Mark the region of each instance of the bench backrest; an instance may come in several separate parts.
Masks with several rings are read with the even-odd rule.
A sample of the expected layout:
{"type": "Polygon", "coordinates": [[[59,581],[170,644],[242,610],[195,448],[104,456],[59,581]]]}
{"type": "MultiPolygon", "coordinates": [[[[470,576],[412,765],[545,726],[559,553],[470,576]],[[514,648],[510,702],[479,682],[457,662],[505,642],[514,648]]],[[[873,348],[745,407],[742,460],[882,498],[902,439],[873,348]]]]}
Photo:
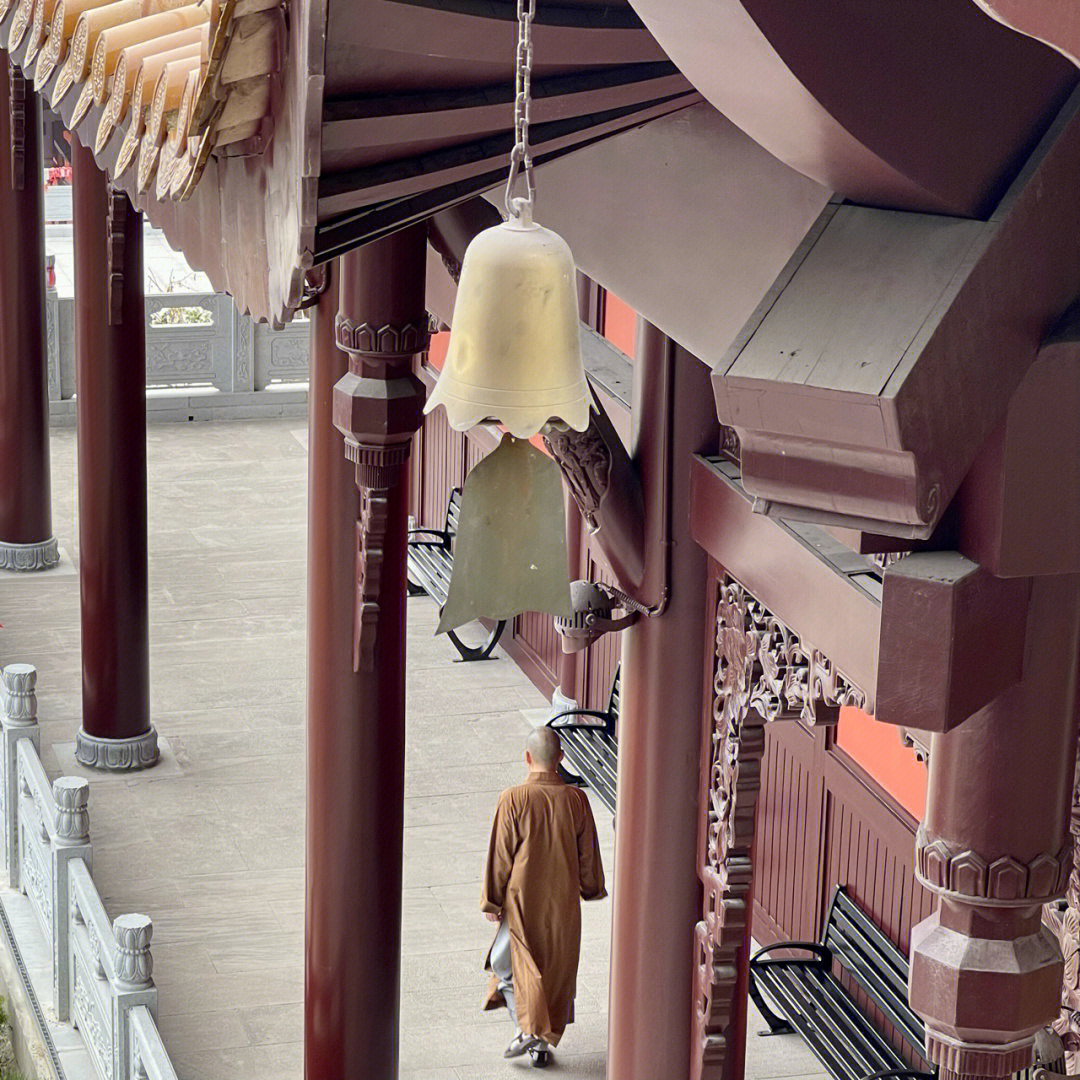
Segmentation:
{"type": "Polygon", "coordinates": [[[461,489],[455,488],[451,490],[447,510],[445,527],[445,532],[452,538],[456,536],[458,531],[460,516],[461,494],[461,489]]]}
{"type": "Polygon", "coordinates": [[[621,680],[621,663],[618,663],[615,670],[608,707],[608,711],[616,724],[619,718],[620,708],[621,680]]]}
{"type": "Polygon", "coordinates": [[[852,900],[843,887],[837,887],[830,905],[822,942],[851,978],[867,995],[918,1054],[924,1052],[924,1026],[922,1020],[909,1006],[907,991],[909,964],[908,959],[852,900]]]}

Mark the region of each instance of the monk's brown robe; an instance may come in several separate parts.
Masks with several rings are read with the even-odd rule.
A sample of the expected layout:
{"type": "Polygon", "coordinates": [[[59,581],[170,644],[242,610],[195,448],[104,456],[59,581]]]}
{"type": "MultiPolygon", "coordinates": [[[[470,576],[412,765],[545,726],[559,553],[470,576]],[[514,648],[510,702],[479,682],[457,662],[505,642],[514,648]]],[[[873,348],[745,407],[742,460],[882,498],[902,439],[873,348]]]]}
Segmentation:
{"type": "MultiPolygon", "coordinates": [[[[532,773],[525,783],[506,790],[500,795],[493,826],[484,881],[482,910],[502,914],[510,932],[515,1004],[520,1028],[556,1046],[568,1024],[572,1022],[581,934],[580,901],[604,898],[606,891],[596,828],[587,796],[579,789],[564,783],[555,772],[532,773]]],[[[490,1009],[505,1005],[493,975],[483,1008],[490,1009]]]]}

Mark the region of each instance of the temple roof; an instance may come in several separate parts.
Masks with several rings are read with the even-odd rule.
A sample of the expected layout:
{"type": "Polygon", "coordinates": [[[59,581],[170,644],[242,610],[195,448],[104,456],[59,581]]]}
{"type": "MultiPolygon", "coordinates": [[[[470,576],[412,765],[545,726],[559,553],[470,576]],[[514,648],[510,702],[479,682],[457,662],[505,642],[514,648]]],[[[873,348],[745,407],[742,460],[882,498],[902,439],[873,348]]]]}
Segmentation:
{"type": "MultiPolygon", "coordinates": [[[[183,0],[0,0],[0,42],[7,43],[13,61],[137,205],[217,288],[231,292],[241,309],[278,324],[303,301],[305,272],[316,264],[500,183],[513,140],[513,67],[517,26],[515,5],[494,0],[183,0]]],[[[700,100],[625,3],[576,1],[544,5],[536,21],[532,142],[536,161],[550,160],[622,129],[700,100]]]]}

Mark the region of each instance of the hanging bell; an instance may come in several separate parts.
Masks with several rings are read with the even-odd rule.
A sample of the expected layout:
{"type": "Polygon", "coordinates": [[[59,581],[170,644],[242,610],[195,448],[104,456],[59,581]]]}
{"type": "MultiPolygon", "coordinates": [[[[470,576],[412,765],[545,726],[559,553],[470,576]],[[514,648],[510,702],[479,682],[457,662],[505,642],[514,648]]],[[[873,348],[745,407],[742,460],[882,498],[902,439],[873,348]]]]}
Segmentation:
{"type": "Polygon", "coordinates": [[[482,616],[497,622],[530,610],[568,618],[572,615],[561,473],[554,462],[529,442],[505,435],[497,448],[470,471],[463,488],[452,574],[447,598],[436,633],[449,631],[482,616]]]}
{"type": "Polygon", "coordinates": [[[554,232],[533,223],[528,207],[522,214],[477,234],[464,255],[453,318],[450,343],[443,371],[425,409],[429,412],[441,403],[454,430],[466,430],[485,420],[496,420],[517,438],[530,438],[552,419],[581,431],[588,427],[591,400],[582,362],[574,259],[566,242],[554,232]]]}

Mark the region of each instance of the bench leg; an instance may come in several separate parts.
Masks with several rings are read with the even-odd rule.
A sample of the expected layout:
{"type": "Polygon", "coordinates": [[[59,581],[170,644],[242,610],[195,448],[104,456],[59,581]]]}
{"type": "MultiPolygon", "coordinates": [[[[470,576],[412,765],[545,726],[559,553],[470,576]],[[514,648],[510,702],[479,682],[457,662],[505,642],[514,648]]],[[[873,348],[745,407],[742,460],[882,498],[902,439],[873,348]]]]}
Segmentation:
{"type": "Polygon", "coordinates": [[[564,764],[560,763],[557,767],[557,773],[565,782],[578,787],[584,788],[589,786],[585,777],[574,772],[566,767],[564,764]]]}
{"type": "Polygon", "coordinates": [[[749,972],[748,993],[767,1024],[767,1029],[759,1032],[759,1036],[764,1037],[779,1035],[795,1034],[795,1030],[789,1022],[778,1016],[770,1009],[757,985],[753,968],[749,972]]]}
{"type": "Polygon", "coordinates": [[[462,661],[469,662],[489,659],[503,632],[506,624],[505,620],[500,620],[493,629],[487,641],[479,648],[471,648],[463,643],[454,631],[448,631],[448,636],[460,653],[462,661]]]}

